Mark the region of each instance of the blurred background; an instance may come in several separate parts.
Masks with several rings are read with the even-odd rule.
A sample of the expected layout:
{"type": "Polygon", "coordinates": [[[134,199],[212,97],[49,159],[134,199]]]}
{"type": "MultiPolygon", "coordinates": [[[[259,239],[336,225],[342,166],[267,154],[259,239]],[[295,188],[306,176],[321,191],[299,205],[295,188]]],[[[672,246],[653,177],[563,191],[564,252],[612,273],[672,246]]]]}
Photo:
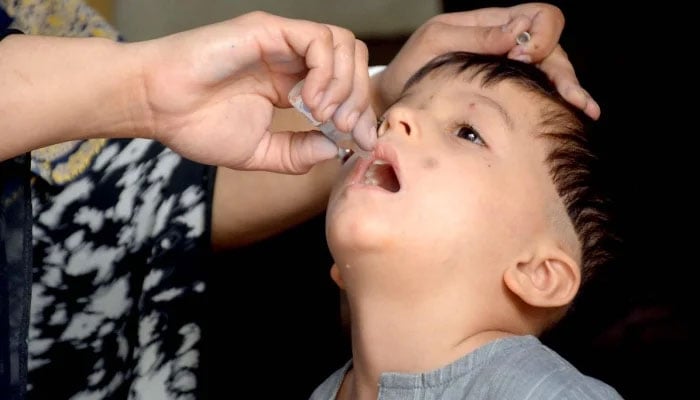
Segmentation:
{"type": "MultiPolygon", "coordinates": [[[[668,3],[629,7],[594,1],[550,1],[564,11],[567,21],[561,41],[575,67],[582,84],[602,106],[602,117],[597,126],[596,145],[600,148],[604,182],[616,203],[615,226],[623,240],[615,260],[590,284],[565,322],[543,340],[584,372],[612,384],[626,399],[679,398],[690,392],[691,368],[679,367],[694,359],[697,347],[690,341],[690,328],[695,312],[691,299],[696,286],[691,276],[698,265],[693,256],[695,234],[680,233],[694,230],[690,190],[697,167],[687,165],[695,159],[680,155],[693,123],[690,102],[676,101],[674,89],[693,76],[692,63],[682,62],[665,48],[681,40],[672,30],[685,6],[668,3]]],[[[241,385],[265,388],[265,398],[305,399],[322,380],[350,357],[347,338],[340,324],[338,292],[327,274],[332,261],[325,245],[322,215],[279,236],[251,246],[217,255],[213,260],[201,260],[210,273],[208,313],[211,317],[204,333],[204,398],[215,398],[237,390],[241,385]]],[[[115,25],[127,41],[146,39],[220,20],[257,9],[281,15],[331,23],[347,27],[368,44],[371,64],[387,63],[415,28],[434,14],[493,6],[511,6],[520,1],[330,0],[262,1],[95,0],[89,1],[115,25]]]]}
{"type": "Polygon", "coordinates": [[[363,38],[372,49],[373,61],[379,63],[388,62],[406,38],[427,19],[441,12],[443,3],[438,0],[355,0],[351,2],[322,0],[297,0],[293,1],[277,0],[202,0],[194,1],[172,0],[151,0],[147,1],[133,0],[90,0],[86,1],[110,21],[128,41],[145,40],[223,20],[252,11],[260,10],[287,17],[313,20],[345,27],[353,31],[356,36],[363,38]]]}

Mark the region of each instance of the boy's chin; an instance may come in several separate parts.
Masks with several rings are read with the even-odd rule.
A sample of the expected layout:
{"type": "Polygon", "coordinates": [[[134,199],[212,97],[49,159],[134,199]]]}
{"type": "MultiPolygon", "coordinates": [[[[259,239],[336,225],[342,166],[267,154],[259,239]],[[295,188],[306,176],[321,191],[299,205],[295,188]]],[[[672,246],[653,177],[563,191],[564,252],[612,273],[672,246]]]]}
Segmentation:
{"type": "Polygon", "coordinates": [[[342,221],[346,223],[331,223],[327,224],[326,231],[327,241],[331,250],[351,254],[360,254],[369,252],[373,253],[377,252],[390,251],[395,247],[395,237],[390,228],[381,223],[364,220],[356,220],[354,221],[342,221]]]}
{"type": "Polygon", "coordinates": [[[336,247],[330,246],[330,252],[335,264],[340,268],[345,279],[356,279],[363,276],[368,277],[372,276],[379,271],[383,270],[383,267],[390,264],[391,257],[389,254],[372,251],[363,250],[353,247],[336,247]]]}
{"type": "Polygon", "coordinates": [[[338,237],[333,239],[328,239],[328,246],[330,251],[334,258],[338,258],[338,257],[349,260],[355,260],[371,254],[375,255],[387,251],[387,249],[383,248],[374,241],[367,238],[360,238],[338,237]]]}

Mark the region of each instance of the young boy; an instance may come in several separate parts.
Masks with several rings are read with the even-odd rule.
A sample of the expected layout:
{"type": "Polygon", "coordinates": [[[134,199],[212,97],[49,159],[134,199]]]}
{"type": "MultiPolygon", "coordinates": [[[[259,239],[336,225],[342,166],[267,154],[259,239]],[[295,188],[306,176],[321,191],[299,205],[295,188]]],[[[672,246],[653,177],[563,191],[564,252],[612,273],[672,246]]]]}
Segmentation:
{"type": "Polygon", "coordinates": [[[546,77],[533,66],[494,56],[451,53],[431,61],[409,80],[400,99],[386,112],[380,124],[378,145],[369,160],[352,156],[330,197],[326,225],[328,245],[335,261],[330,276],[348,294],[353,359],[316,389],[310,399],[619,399],[619,394],[609,385],[581,373],[536,338],[563,316],[581,285],[606,257],[602,244],[606,238],[604,205],[590,178],[591,155],[584,134],[584,117],[558,95],[546,77]]]}

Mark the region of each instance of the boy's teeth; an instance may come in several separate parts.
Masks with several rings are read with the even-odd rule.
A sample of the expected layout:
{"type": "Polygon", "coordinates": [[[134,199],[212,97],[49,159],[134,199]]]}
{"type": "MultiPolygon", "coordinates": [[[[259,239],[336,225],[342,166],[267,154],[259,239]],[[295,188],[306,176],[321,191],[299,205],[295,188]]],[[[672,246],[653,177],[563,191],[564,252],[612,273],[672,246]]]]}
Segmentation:
{"type": "Polygon", "coordinates": [[[378,182],[375,176],[375,170],[372,166],[377,165],[376,161],[367,171],[365,174],[363,183],[369,185],[378,185],[378,182]]]}
{"type": "Polygon", "coordinates": [[[373,165],[382,165],[389,164],[386,161],[382,160],[375,160],[373,163],[373,165]]]}

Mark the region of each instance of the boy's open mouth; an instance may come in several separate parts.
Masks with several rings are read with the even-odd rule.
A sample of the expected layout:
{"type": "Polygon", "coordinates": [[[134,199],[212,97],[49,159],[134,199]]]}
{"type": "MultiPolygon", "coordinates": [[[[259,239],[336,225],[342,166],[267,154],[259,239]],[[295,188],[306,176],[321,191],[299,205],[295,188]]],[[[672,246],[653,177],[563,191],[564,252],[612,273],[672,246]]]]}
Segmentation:
{"type": "Polygon", "coordinates": [[[398,192],[401,187],[395,171],[391,164],[383,160],[377,160],[379,159],[373,161],[366,171],[362,182],[366,185],[377,186],[394,193],[398,192]]]}

